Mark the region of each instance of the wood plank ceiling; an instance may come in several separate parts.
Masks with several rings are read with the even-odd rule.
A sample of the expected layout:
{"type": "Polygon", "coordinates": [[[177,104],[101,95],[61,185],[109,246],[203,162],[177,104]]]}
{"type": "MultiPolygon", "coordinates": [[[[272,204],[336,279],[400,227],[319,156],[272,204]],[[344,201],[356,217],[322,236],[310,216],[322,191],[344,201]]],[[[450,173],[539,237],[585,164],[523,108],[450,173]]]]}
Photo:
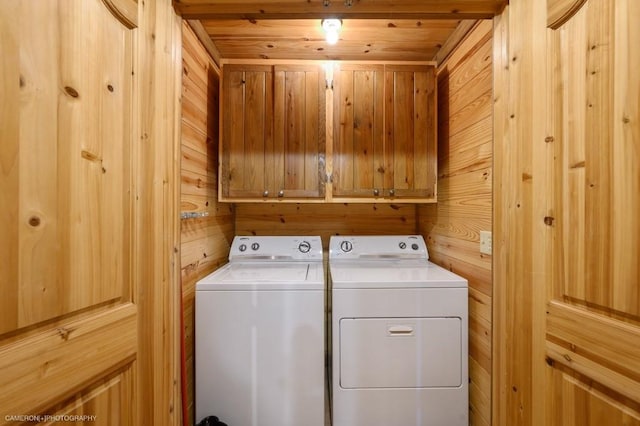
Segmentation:
{"type": "Polygon", "coordinates": [[[212,42],[210,46],[220,59],[280,59],[284,60],[307,59],[326,60],[425,61],[442,59],[442,50],[446,50],[447,40],[454,39],[464,34],[476,19],[491,18],[503,8],[507,0],[458,0],[454,1],[432,0],[264,0],[174,0],[175,9],[185,18],[201,27],[200,36],[208,37],[212,42]],[[323,18],[337,18],[343,21],[337,45],[328,45],[320,23],[323,18]]]}

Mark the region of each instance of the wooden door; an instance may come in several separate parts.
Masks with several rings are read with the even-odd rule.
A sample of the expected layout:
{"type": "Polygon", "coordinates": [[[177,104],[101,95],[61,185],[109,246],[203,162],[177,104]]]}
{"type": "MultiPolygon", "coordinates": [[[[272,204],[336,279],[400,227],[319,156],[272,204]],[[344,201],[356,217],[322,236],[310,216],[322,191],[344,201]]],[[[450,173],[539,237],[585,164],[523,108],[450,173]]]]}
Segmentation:
{"type": "Polygon", "coordinates": [[[169,1],[160,0],[147,9],[134,0],[51,0],[39,1],[0,2],[0,99],[0,295],[0,424],[73,421],[77,424],[118,425],[169,424],[175,414],[175,321],[167,322],[172,301],[155,297],[169,293],[176,281],[168,266],[174,259],[174,236],[164,232],[179,221],[170,191],[177,183],[170,174],[173,148],[173,107],[179,99],[169,96],[180,66],[162,61],[172,55],[177,20],[169,1]],[[159,183],[160,191],[154,192],[151,181],[159,183]]]}
{"type": "Polygon", "coordinates": [[[223,102],[221,108],[223,112],[223,135],[221,143],[221,153],[222,162],[220,172],[221,195],[225,198],[250,198],[255,199],[277,197],[276,187],[280,186],[280,181],[276,182],[276,171],[273,141],[273,67],[268,65],[224,65],[223,70],[223,102]]]}
{"type": "Polygon", "coordinates": [[[550,2],[548,20],[555,29],[549,30],[548,47],[551,93],[553,141],[556,159],[553,167],[555,212],[547,220],[553,231],[553,280],[546,315],[546,340],[547,362],[552,367],[548,396],[551,424],[561,426],[640,425],[640,186],[640,80],[638,74],[640,55],[637,44],[640,39],[640,3],[635,0],[588,0],[584,2],[550,2]]]}
{"type": "Polygon", "coordinates": [[[383,184],[386,171],[384,159],[384,65],[349,64],[341,64],[334,74],[334,115],[333,176],[333,197],[359,197],[374,198],[382,195],[383,184]]]}
{"type": "Polygon", "coordinates": [[[494,22],[494,144],[494,304],[493,423],[497,425],[627,426],[640,425],[640,215],[640,120],[640,82],[637,71],[640,65],[640,53],[635,45],[640,38],[640,3],[634,0],[524,0],[511,3],[494,22]]]}
{"type": "Polygon", "coordinates": [[[392,197],[417,198],[434,200],[436,196],[437,160],[436,95],[436,71],[434,65],[385,65],[385,134],[384,195],[392,197]]]}
{"type": "Polygon", "coordinates": [[[98,0],[0,2],[0,99],[0,242],[0,424],[38,421],[50,424],[68,420],[104,425],[108,424],[135,425],[140,401],[136,396],[138,344],[138,308],[134,291],[132,258],[133,188],[134,95],[137,7],[136,1],[105,2],[98,0]]]}
{"type": "Polygon", "coordinates": [[[325,153],[326,135],[325,88],[326,84],[322,68],[318,65],[275,65],[274,70],[274,134],[272,164],[278,198],[308,199],[313,198],[324,198],[325,190],[325,153]]]}

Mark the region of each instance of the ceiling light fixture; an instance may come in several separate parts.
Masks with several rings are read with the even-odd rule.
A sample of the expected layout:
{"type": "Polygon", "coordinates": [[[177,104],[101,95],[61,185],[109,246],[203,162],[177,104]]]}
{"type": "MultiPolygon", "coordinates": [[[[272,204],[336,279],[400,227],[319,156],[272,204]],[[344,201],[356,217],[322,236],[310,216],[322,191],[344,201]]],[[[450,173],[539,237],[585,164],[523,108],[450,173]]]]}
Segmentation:
{"type": "Polygon", "coordinates": [[[326,40],[328,44],[332,45],[336,44],[339,38],[339,33],[341,29],[342,21],[339,19],[324,19],[321,23],[322,27],[325,32],[326,36],[326,40]]]}

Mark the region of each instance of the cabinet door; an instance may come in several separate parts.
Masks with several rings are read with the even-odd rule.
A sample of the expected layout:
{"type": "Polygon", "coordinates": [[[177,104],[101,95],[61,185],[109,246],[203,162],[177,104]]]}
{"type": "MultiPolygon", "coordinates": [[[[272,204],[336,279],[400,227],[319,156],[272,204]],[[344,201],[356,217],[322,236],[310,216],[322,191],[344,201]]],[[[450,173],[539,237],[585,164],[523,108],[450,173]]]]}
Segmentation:
{"type": "Polygon", "coordinates": [[[436,126],[436,90],[435,67],[431,65],[386,65],[385,70],[385,135],[384,196],[429,199],[436,199],[437,153],[436,126]]]}
{"type": "Polygon", "coordinates": [[[317,65],[279,65],[274,67],[274,121],[273,162],[272,169],[274,173],[275,190],[277,198],[323,198],[325,183],[325,148],[326,140],[325,81],[323,69],[317,65]]]}
{"type": "Polygon", "coordinates": [[[221,107],[223,111],[223,133],[221,143],[221,162],[220,175],[221,193],[224,198],[259,198],[276,196],[274,177],[273,134],[273,74],[271,66],[238,65],[226,65],[223,69],[223,103],[221,107]]]}
{"type": "Polygon", "coordinates": [[[384,65],[342,64],[335,74],[334,81],[334,95],[335,123],[333,155],[333,195],[337,197],[375,197],[382,194],[386,169],[384,159],[384,65]]]}

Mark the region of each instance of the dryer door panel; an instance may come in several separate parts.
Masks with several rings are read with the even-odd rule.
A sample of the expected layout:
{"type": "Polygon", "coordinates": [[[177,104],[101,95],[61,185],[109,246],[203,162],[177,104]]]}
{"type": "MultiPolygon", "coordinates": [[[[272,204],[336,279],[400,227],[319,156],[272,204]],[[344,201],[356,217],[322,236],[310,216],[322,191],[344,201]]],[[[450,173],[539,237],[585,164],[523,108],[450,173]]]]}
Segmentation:
{"type": "Polygon", "coordinates": [[[461,319],[456,317],[444,318],[354,318],[340,319],[340,386],[347,389],[366,388],[410,388],[459,387],[462,383],[462,340],[461,319]]]}

